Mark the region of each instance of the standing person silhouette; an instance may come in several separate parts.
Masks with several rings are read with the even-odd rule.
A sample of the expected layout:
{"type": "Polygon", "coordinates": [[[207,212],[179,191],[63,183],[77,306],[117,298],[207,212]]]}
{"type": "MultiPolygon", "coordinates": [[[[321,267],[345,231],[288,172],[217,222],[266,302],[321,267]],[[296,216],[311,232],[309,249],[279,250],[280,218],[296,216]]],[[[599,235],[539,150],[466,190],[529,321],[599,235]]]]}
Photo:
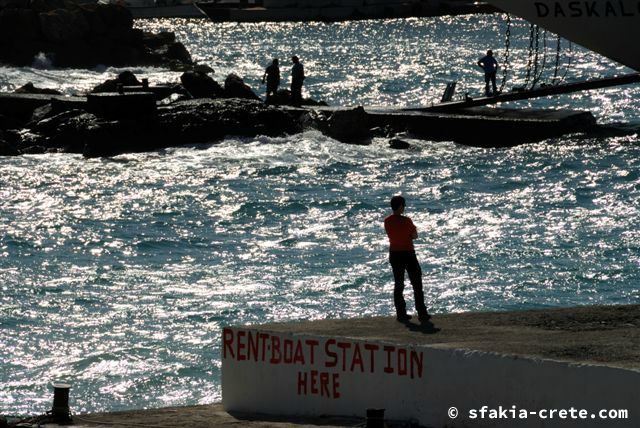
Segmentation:
{"type": "Polygon", "coordinates": [[[277,94],[278,89],[280,82],[280,75],[279,62],[276,57],[272,62],[266,69],[262,79],[263,85],[266,80],[266,102],[269,103],[277,94]]]}
{"type": "Polygon", "coordinates": [[[497,61],[493,56],[492,50],[488,50],[486,56],[480,59],[477,63],[479,67],[483,68],[485,75],[485,94],[488,98],[491,94],[489,90],[489,84],[491,81],[493,92],[493,96],[498,95],[497,91],[496,80],[496,74],[498,69],[498,65],[497,61]]]}
{"type": "Polygon", "coordinates": [[[394,303],[396,311],[396,319],[401,322],[406,322],[412,318],[406,311],[406,304],[403,293],[405,287],[404,280],[405,271],[407,272],[414,291],[415,306],[417,311],[419,320],[424,322],[430,319],[424,300],[422,277],[422,272],[416,256],[413,240],[417,239],[417,230],[411,219],[403,215],[406,205],[405,199],[401,196],[393,196],[390,202],[393,213],[384,219],[384,227],[390,242],[389,253],[389,260],[392,267],[394,279],[394,303]]]}
{"type": "Polygon", "coordinates": [[[304,68],[298,57],[294,55],[291,59],[293,64],[291,72],[291,93],[292,105],[298,107],[301,105],[302,99],[302,89],[304,78],[305,80],[304,68]]]}

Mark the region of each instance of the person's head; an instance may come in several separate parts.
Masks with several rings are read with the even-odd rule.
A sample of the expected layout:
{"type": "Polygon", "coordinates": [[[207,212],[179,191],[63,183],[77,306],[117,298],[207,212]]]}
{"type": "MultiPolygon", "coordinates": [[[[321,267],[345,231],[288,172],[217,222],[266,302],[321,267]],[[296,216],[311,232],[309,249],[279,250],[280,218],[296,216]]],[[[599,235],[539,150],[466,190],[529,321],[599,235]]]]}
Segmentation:
{"type": "Polygon", "coordinates": [[[291,59],[293,63],[297,63],[299,62],[299,58],[298,57],[294,55],[291,59]]]}
{"type": "Polygon", "coordinates": [[[493,56],[493,54],[492,50],[488,50],[487,52],[487,56],[491,56],[489,57],[493,56]]]}
{"type": "Polygon", "coordinates": [[[273,65],[277,66],[279,65],[279,61],[278,58],[274,58],[272,62],[273,65]]]}
{"type": "Polygon", "coordinates": [[[398,196],[394,196],[391,198],[390,205],[391,207],[394,212],[398,212],[402,210],[406,207],[406,202],[404,197],[397,195],[398,196]]]}

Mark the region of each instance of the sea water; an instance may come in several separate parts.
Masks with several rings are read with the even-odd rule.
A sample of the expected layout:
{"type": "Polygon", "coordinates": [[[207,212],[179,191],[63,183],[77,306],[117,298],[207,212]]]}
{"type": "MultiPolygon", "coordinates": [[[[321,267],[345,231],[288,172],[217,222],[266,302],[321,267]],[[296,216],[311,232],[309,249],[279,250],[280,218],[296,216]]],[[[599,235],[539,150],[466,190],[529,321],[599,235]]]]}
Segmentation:
{"type": "MultiPolygon", "coordinates": [[[[592,304],[626,304],[640,301],[640,149],[637,133],[618,136],[567,136],[507,149],[483,149],[407,137],[413,149],[394,151],[380,138],[368,146],[344,145],[315,131],[277,138],[228,138],[216,145],[191,145],[154,152],[88,160],[74,154],[51,154],[0,158],[0,414],[39,414],[51,408],[51,381],[70,382],[73,413],[209,403],[221,400],[220,345],[222,325],[392,315],[392,282],[382,221],[391,195],[402,193],[420,234],[416,247],[423,268],[427,303],[432,312],[511,310],[592,304]]],[[[306,67],[305,95],[335,105],[423,106],[437,100],[448,81],[459,81],[458,90],[477,96],[485,84],[475,62],[491,47],[503,62],[505,23],[501,14],[327,24],[214,24],[205,20],[160,20],[136,22],[141,29],[175,31],[197,61],[213,66],[217,81],[234,71],[258,92],[263,71],[273,57],[280,57],[284,76],[288,76],[288,58],[296,53],[306,67]]],[[[640,88],[628,86],[523,102],[514,106],[589,109],[601,123],[639,123],[640,88]]],[[[5,91],[30,81],[71,94],[88,90],[123,69],[56,70],[40,55],[29,68],[0,68],[0,84],[5,91]]],[[[568,81],[623,74],[631,71],[563,40],[557,75],[568,81]]],[[[514,21],[510,43],[511,66],[506,88],[523,83],[528,62],[529,26],[524,21],[514,21]]],[[[180,74],[156,68],[133,68],[134,72],[155,82],[177,82],[180,74]]],[[[540,80],[548,82],[555,72],[556,40],[549,33],[546,43],[546,70],[540,80]]],[[[494,137],[488,134],[477,137],[480,142],[494,137]]]]}

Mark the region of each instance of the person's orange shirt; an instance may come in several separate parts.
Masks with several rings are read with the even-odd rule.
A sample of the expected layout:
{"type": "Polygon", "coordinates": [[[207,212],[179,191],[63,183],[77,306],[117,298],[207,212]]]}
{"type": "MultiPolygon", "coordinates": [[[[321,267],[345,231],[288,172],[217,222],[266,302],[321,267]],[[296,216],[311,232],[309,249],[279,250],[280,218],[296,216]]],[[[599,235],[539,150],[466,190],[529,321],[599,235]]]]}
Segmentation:
{"type": "Polygon", "coordinates": [[[414,251],[413,238],[417,232],[416,228],[411,219],[405,216],[393,214],[385,218],[384,223],[385,230],[388,236],[390,244],[390,251],[414,251]]]}

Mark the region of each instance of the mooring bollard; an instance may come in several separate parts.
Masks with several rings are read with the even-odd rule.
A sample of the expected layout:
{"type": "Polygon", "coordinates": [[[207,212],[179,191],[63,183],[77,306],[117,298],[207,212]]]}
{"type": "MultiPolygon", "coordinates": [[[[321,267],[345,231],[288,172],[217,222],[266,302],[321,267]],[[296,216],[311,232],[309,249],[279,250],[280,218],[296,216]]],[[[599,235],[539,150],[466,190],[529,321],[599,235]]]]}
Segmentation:
{"type": "Polygon", "coordinates": [[[58,422],[67,422],[71,421],[71,414],[69,404],[69,394],[71,385],[63,383],[53,383],[54,391],[54,398],[53,402],[52,415],[54,419],[58,422]]]}
{"type": "Polygon", "coordinates": [[[384,415],[385,409],[370,409],[372,408],[366,410],[366,428],[384,428],[385,426],[384,419],[384,415]]]}

